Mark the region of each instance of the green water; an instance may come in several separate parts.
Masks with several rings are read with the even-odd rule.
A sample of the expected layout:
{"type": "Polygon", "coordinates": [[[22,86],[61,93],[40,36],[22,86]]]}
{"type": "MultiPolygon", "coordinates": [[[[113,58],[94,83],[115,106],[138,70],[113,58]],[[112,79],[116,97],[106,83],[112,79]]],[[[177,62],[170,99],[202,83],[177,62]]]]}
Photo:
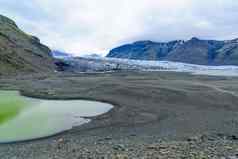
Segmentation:
{"type": "Polygon", "coordinates": [[[60,132],[71,129],[72,127],[80,125],[90,121],[80,117],[89,116],[93,116],[98,115],[104,113],[108,111],[112,108],[112,105],[104,103],[79,100],[66,101],[60,100],[45,100],[29,98],[20,96],[18,92],[14,91],[0,91],[0,143],[20,141],[27,140],[35,139],[48,136],[53,135],[60,132]]]}
{"type": "Polygon", "coordinates": [[[1,124],[14,117],[24,108],[27,104],[26,100],[25,100],[19,96],[17,92],[9,91],[4,91],[6,92],[0,91],[0,124],[1,124]]]}

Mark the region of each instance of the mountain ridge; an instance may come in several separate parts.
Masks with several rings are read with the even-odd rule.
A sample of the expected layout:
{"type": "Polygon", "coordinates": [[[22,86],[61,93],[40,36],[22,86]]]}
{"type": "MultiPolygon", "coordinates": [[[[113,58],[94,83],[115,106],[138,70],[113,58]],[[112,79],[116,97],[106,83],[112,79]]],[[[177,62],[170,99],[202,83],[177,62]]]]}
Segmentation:
{"type": "Polygon", "coordinates": [[[108,53],[106,57],[121,58],[133,59],[140,60],[163,60],[188,63],[194,64],[209,65],[238,65],[238,39],[228,40],[224,41],[214,40],[202,40],[198,38],[194,37],[187,41],[181,40],[176,40],[168,42],[156,42],[148,40],[146,41],[138,41],[130,44],[126,44],[113,49],[108,53]]]}

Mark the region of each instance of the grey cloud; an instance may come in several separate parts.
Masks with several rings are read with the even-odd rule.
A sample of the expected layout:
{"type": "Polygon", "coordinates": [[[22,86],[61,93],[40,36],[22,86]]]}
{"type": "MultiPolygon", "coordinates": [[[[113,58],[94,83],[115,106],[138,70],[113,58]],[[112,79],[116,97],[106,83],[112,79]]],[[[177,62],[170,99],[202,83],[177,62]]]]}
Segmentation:
{"type": "Polygon", "coordinates": [[[188,39],[194,36],[207,39],[211,38],[220,39],[234,38],[238,37],[238,24],[237,20],[238,14],[238,0],[166,0],[168,1],[160,0],[123,0],[119,1],[115,0],[70,0],[72,1],[64,0],[22,0],[20,4],[18,0],[1,0],[0,5],[0,11],[16,21],[21,26],[23,30],[39,36],[42,41],[53,48],[62,49],[71,52],[77,53],[78,55],[90,52],[104,52],[118,45],[138,40],[145,40],[166,41],[178,39],[188,39]]]}

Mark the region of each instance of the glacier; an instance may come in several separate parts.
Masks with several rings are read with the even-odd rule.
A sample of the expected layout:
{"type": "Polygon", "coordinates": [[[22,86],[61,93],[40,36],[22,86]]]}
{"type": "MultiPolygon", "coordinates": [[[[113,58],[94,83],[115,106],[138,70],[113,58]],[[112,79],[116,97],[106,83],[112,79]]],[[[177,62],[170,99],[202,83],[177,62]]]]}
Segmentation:
{"type": "Polygon", "coordinates": [[[67,61],[73,64],[74,67],[80,70],[80,68],[85,67],[83,68],[88,67],[82,71],[81,72],[94,72],[103,72],[121,70],[128,70],[149,71],[166,71],[181,72],[185,72],[197,75],[201,75],[222,76],[238,76],[238,66],[229,65],[223,66],[212,66],[200,65],[168,61],[154,61],[140,60],[124,59],[116,58],[100,57],[89,56],[85,57],[76,57],[64,59],[67,61]]]}

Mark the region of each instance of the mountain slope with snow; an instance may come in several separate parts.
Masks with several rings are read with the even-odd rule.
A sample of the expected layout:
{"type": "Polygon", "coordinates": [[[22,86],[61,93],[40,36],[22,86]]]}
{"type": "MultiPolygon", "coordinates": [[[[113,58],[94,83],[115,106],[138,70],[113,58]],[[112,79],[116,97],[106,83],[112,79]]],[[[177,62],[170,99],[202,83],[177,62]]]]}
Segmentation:
{"type": "Polygon", "coordinates": [[[143,41],[135,42],[131,44],[128,44],[120,46],[111,50],[107,56],[111,58],[121,58],[139,60],[162,60],[180,62],[195,64],[206,65],[238,65],[238,39],[224,41],[210,40],[202,40],[195,37],[187,41],[180,40],[168,42],[163,42],[143,41]]]}

